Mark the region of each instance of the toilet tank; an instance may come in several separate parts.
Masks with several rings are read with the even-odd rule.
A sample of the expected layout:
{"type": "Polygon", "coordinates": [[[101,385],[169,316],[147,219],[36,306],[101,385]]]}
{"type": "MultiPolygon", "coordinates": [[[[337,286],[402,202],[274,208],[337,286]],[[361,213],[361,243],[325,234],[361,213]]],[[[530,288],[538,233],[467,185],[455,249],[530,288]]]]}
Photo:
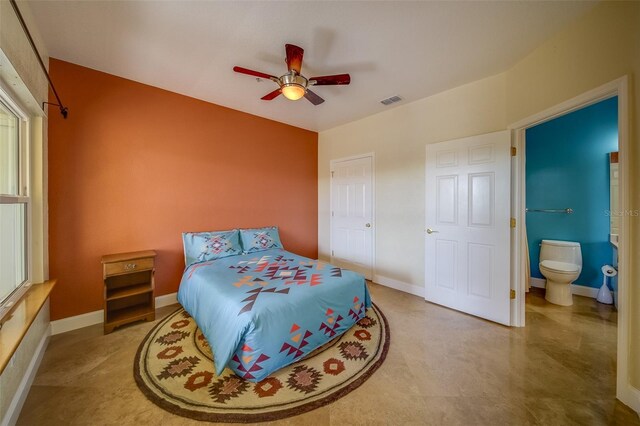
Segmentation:
{"type": "Polygon", "coordinates": [[[551,240],[542,240],[540,254],[539,258],[541,263],[544,260],[550,260],[578,265],[582,267],[582,261],[581,248],[578,242],[551,240]]]}

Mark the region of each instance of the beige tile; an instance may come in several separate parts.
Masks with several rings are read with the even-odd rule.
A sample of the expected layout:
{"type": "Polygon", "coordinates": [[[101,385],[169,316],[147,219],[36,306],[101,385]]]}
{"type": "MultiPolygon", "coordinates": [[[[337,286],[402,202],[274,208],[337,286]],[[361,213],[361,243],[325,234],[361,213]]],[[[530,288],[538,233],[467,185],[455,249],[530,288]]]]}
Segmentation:
{"type": "Polygon", "coordinates": [[[523,401],[511,398],[451,397],[427,398],[426,403],[427,416],[424,424],[437,425],[474,425],[478,426],[485,425],[489,426],[498,425],[533,425],[538,424],[525,405],[523,401]]]}
{"type": "Polygon", "coordinates": [[[31,387],[27,400],[24,405],[20,416],[16,425],[32,426],[37,425],[48,425],[55,426],[59,425],[82,424],[83,420],[87,424],[83,414],[87,407],[87,404],[98,399],[99,395],[93,394],[87,394],[86,389],[80,387],[64,386],[39,386],[35,385],[31,387]]]}
{"type": "Polygon", "coordinates": [[[426,413],[423,397],[411,390],[405,391],[403,384],[397,381],[389,382],[386,377],[374,374],[368,382],[351,393],[330,405],[331,425],[413,425],[424,424],[426,413]]]}
{"type": "MultiPolygon", "coordinates": [[[[267,424],[310,425],[498,425],[609,424],[640,425],[638,415],[615,399],[616,328],[617,314],[612,307],[598,304],[592,299],[575,296],[573,307],[562,307],[546,303],[543,293],[536,290],[527,296],[525,328],[508,328],[426,302],[420,298],[373,284],[371,290],[374,301],[383,311],[391,327],[391,345],[386,361],[376,373],[360,387],[334,403],[313,411],[267,424]]],[[[147,400],[133,381],[132,364],[138,345],[155,323],[137,323],[103,336],[101,326],[89,327],[53,337],[25,404],[18,425],[194,425],[202,423],[168,413],[147,400]]],[[[177,306],[158,309],[157,320],[176,310],[177,306]]]]}
{"type": "Polygon", "coordinates": [[[261,425],[304,426],[325,426],[330,424],[330,406],[325,406],[315,410],[295,416],[280,420],[271,422],[259,423],[257,424],[261,425]]]}
{"type": "Polygon", "coordinates": [[[635,425],[640,425],[637,414],[623,404],[611,398],[606,400],[582,399],[575,400],[567,399],[555,399],[527,398],[526,403],[527,407],[539,424],[546,425],[622,425],[630,426],[635,425]]]}

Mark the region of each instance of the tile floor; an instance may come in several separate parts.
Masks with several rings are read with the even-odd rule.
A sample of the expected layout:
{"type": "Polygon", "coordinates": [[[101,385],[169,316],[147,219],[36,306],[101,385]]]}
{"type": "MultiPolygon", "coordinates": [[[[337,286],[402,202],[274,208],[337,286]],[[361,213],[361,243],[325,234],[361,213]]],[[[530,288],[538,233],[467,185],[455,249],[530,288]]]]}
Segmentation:
{"type": "MultiPolygon", "coordinates": [[[[576,296],[572,308],[546,304],[542,292],[536,291],[527,296],[526,327],[519,329],[505,327],[428,303],[422,299],[372,283],[370,287],[374,299],[388,318],[391,329],[391,346],[385,363],[365,384],[340,400],[314,411],[278,422],[282,424],[321,425],[379,424],[488,425],[640,425],[638,415],[615,399],[616,312],[611,307],[598,304],[592,299],[576,296]]],[[[132,362],[138,344],[154,323],[140,323],[126,327],[106,336],[99,325],[53,336],[19,418],[18,425],[177,425],[200,424],[164,411],[147,400],[137,388],[132,375],[132,362]]],[[[175,309],[178,305],[157,310],[158,319],[175,309]]]]}

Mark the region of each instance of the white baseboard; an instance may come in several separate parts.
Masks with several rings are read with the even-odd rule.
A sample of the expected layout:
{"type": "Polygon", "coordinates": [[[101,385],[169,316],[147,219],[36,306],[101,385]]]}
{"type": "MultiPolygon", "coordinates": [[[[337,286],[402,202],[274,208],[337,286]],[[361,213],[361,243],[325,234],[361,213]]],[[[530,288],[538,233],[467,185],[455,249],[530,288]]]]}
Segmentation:
{"type": "MultiPolygon", "coordinates": [[[[65,318],[51,322],[51,334],[54,335],[82,328],[89,326],[103,323],[104,317],[104,310],[99,310],[71,317],[65,318]]],[[[155,304],[156,308],[167,306],[178,303],[177,300],[177,293],[170,293],[172,294],[162,295],[155,298],[155,304]]]]}
{"type": "Polygon", "coordinates": [[[534,277],[530,277],[530,281],[529,282],[531,287],[542,288],[546,288],[546,280],[544,279],[534,277]]]}
{"type": "Polygon", "coordinates": [[[104,318],[104,314],[103,310],[99,310],[75,316],[53,321],[50,323],[51,329],[51,334],[55,335],[66,332],[93,325],[102,323],[104,318]]]}
{"type": "Polygon", "coordinates": [[[47,328],[40,341],[34,353],[22,379],[7,410],[4,417],[0,422],[1,426],[15,425],[17,421],[34,379],[45,353],[50,337],[49,329],[47,328]]]}
{"type": "Polygon", "coordinates": [[[587,297],[593,298],[597,298],[598,290],[600,289],[591,287],[573,284],[571,286],[572,290],[572,294],[587,297]]]}
{"type": "Polygon", "coordinates": [[[177,293],[175,292],[170,294],[159,296],[155,298],[155,304],[156,308],[164,307],[167,306],[178,303],[177,297],[177,293]]]}
{"type": "MultiPolygon", "coordinates": [[[[571,284],[572,294],[587,297],[593,298],[597,298],[598,290],[600,289],[596,288],[575,284],[571,284]]],[[[530,286],[538,288],[545,288],[546,284],[546,280],[544,279],[534,277],[530,277],[530,286]]]]}
{"type": "Polygon", "coordinates": [[[418,286],[400,281],[390,278],[375,274],[374,274],[372,282],[379,284],[401,291],[424,298],[425,292],[423,287],[418,286]]]}
{"type": "Polygon", "coordinates": [[[640,390],[634,387],[627,383],[626,388],[619,391],[618,393],[618,397],[621,401],[639,414],[640,414],[640,390]]]}

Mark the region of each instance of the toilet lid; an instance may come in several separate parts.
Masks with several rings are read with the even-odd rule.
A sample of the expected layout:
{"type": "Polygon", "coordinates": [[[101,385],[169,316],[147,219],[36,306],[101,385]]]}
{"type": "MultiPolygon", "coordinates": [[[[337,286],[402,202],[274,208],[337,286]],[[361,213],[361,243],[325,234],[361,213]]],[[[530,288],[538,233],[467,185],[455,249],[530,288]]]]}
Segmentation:
{"type": "Polygon", "coordinates": [[[545,260],[540,263],[540,266],[544,267],[550,270],[567,273],[574,273],[580,271],[580,267],[577,265],[569,263],[555,261],[549,260],[545,260]]]}

